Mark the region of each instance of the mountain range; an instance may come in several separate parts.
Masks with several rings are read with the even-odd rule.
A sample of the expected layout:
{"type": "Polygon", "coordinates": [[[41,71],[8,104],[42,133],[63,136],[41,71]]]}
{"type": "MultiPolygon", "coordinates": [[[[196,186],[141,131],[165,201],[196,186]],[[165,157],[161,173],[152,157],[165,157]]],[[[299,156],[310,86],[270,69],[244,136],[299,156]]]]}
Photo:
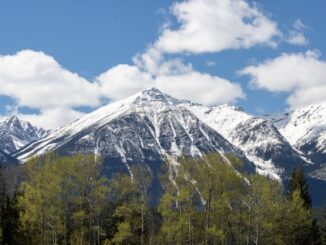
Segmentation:
{"type": "Polygon", "coordinates": [[[48,132],[47,130],[33,126],[29,122],[21,120],[15,115],[7,118],[0,123],[0,149],[4,152],[8,154],[12,154],[13,153],[24,146],[32,142],[47,136],[48,132]]]}
{"type": "MultiPolygon", "coordinates": [[[[200,158],[204,153],[217,152],[228,162],[228,154],[236,155],[242,159],[246,170],[254,171],[280,181],[286,181],[294,168],[303,167],[308,173],[314,194],[320,196],[320,190],[326,183],[326,103],[320,103],[279,115],[270,115],[259,117],[248,114],[239,107],[228,105],[210,107],[174,98],[155,88],[150,88],[126,99],[112,103],[86,115],[69,124],[51,132],[36,127],[13,116],[0,123],[0,162],[8,161],[14,158],[21,162],[27,161],[30,157],[55,152],[61,155],[69,155],[77,153],[92,153],[103,158],[105,172],[111,173],[122,171],[130,171],[131,164],[146,163],[155,177],[159,174],[160,164],[168,158],[172,166],[177,165],[176,157],[181,156],[200,158]]],[[[320,202],[325,200],[316,197],[320,202]]]]}

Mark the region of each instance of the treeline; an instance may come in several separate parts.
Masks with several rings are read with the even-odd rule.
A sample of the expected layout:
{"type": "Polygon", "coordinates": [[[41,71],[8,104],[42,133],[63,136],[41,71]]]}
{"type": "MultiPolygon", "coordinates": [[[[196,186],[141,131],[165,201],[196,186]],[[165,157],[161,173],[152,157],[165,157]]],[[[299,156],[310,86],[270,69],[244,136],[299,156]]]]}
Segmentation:
{"type": "Polygon", "coordinates": [[[228,164],[217,154],[210,154],[197,161],[190,159],[179,159],[179,166],[167,163],[163,165],[160,181],[163,191],[158,205],[153,207],[150,189],[153,183],[153,173],[143,164],[134,164],[131,168],[132,175],[119,173],[109,178],[101,176],[102,163],[93,156],[78,155],[70,157],[58,158],[52,155],[43,159],[35,158],[20,168],[20,187],[12,194],[7,191],[4,177],[0,170],[0,236],[1,244],[141,244],[290,244],[326,244],[326,230],[318,226],[311,213],[311,200],[302,170],[296,170],[290,180],[289,190],[285,191],[279,183],[258,175],[239,175],[236,157],[229,157],[232,162],[228,164]]]}

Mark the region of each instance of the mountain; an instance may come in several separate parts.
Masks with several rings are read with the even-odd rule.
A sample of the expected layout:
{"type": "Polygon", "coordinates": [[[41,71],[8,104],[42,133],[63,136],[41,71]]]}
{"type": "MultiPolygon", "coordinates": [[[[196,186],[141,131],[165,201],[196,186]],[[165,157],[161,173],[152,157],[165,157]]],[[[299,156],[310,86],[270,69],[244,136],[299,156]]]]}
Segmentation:
{"type": "Polygon", "coordinates": [[[0,149],[5,153],[9,155],[16,151],[22,147],[47,135],[48,131],[31,125],[30,123],[19,119],[18,117],[14,115],[3,120],[0,124],[0,149]]]}
{"type": "Polygon", "coordinates": [[[314,104],[303,108],[293,110],[288,113],[272,116],[267,116],[279,130],[282,135],[287,139],[289,143],[299,151],[306,155],[313,163],[310,168],[313,170],[320,169],[320,173],[314,173],[320,176],[318,177],[326,179],[326,175],[325,171],[326,167],[326,102],[314,104]]]}
{"type": "Polygon", "coordinates": [[[208,125],[217,131],[231,143],[239,148],[245,153],[246,157],[256,165],[258,172],[264,175],[268,175],[279,180],[288,176],[292,172],[293,168],[304,165],[307,165],[309,161],[293,147],[289,143],[285,137],[281,135],[277,128],[273,126],[272,122],[268,120],[259,118],[248,114],[238,107],[226,105],[215,107],[207,107],[199,104],[187,103],[185,106],[199,118],[208,125]]]}
{"type": "MultiPolygon", "coordinates": [[[[313,197],[319,197],[321,192],[326,190],[325,139],[326,105],[322,104],[315,105],[289,113],[275,116],[268,116],[261,118],[248,114],[238,107],[227,105],[215,107],[209,107],[183,100],[176,99],[154,88],[139,93],[126,99],[112,103],[84,116],[73,122],[52,132],[48,135],[23,147],[12,155],[23,163],[33,156],[55,152],[61,155],[69,155],[77,153],[89,153],[101,157],[104,161],[104,173],[124,172],[129,171],[132,164],[145,163],[151,170],[155,179],[158,180],[161,163],[167,159],[171,160],[173,171],[177,156],[184,156],[199,158],[203,153],[218,152],[227,163],[227,154],[237,155],[244,161],[246,170],[254,171],[286,183],[294,168],[303,167],[309,174],[313,197]]],[[[326,200],[320,198],[318,205],[326,200]]]]}
{"type": "Polygon", "coordinates": [[[314,163],[326,163],[326,102],[315,104],[303,108],[294,110],[290,112],[275,116],[271,117],[274,124],[289,142],[298,149],[305,153],[311,158],[314,163]]]}
{"type": "Polygon", "coordinates": [[[198,158],[204,153],[212,152],[226,153],[235,154],[245,159],[243,152],[229,142],[216,131],[203,122],[184,106],[185,101],[173,98],[156,89],[152,88],[123,100],[105,106],[53,132],[46,137],[23,148],[14,155],[21,161],[26,161],[30,156],[41,155],[54,151],[62,155],[68,155],[76,153],[93,153],[100,156],[104,159],[106,170],[112,172],[130,170],[130,164],[139,163],[146,163],[154,172],[166,158],[172,157],[183,156],[198,158]]]}

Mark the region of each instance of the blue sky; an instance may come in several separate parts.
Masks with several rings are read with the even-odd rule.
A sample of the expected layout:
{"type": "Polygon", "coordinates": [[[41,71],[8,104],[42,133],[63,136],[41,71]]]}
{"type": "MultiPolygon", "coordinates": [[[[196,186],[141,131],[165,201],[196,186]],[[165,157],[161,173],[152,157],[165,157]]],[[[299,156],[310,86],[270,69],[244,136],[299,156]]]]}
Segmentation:
{"type": "MultiPolygon", "coordinates": [[[[158,61],[160,67],[176,59],[182,62],[175,68],[166,68],[181,70],[186,73],[196,73],[199,80],[202,74],[227,80],[232,85],[229,89],[241,89],[241,96],[239,91],[229,98],[214,99],[212,94],[205,95],[205,90],[198,99],[195,92],[190,91],[185,94],[177,91],[181,86],[175,88],[162,85],[163,90],[176,91],[174,95],[187,98],[199,102],[211,105],[227,102],[236,104],[253,114],[279,113],[289,108],[303,106],[326,99],[321,94],[300,100],[306,91],[322,91],[326,83],[323,70],[326,51],[325,16],[326,2],[322,0],[300,0],[246,1],[248,9],[260,12],[254,18],[263,16],[277,26],[278,34],[272,33],[270,38],[242,47],[232,47],[210,48],[200,51],[192,44],[170,48],[171,39],[164,45],[157,44],[160,37],[164,39],[163,30],[175,31],[180,29],[180,23],[171,9],[179,3],[181,10],[193,13],[189,5],[181,5],[181,1],[158,0],[152,1],[139,0],[63,1],[20,1],[12,0],[0,2],[0,53],[2,57],[9,57],[13,59],[0,61],[0,85],[7,86],[17,84],[15,90],[26,90],[21,92],[11,92],[10,88],[5,88],[0,95],[0,116],[16,113],[41,126],[55,127],[67,122],[110,101],[119,99],[129,95],[120,90],[133,92],[143,87],[130,85],[130,81],[118,88],[126,79],[119,74],[133,73],[127,78],[135,78],[140,84],[145,79],[144,84],[152,84],[146,76],[152,76],[161,83],[169,79],[182,79],[183,76],[171,77],[170,69],[168,76],[161,71],[152,71],[145,65],[134,64],[135,55],[147,54],[151,46],[159,47],[162,60],[158,61]],[[30,77],[46,87],[42,91],[49,90],[63,79],[68,79],[63,84],[76,98],[61,103],[69,94],[62,98],[53,92],[53,102],[45,104],[33,99],[39,97],[44,100],[36,88],[29,91],[33,100],[26,95],[30,79],[24,77],[30,77]],[[44,75],[44,68],[38,63],[32,69],[32,75],[25,70],[30,58],[40,60],[56,71],[64,70],[63,75],[44,75]],[[295,60],[293,68],[298,60],[298,64],[303,66],[300,76],[309,78],[303,81],[281,69],[283,64],[288,64],[290,60],[295,60]],[[283,80],[275,81],[280,84],[275,87],[272,77],[279,72],[286,73],[283,80]],[[288,40],[290,33],[304,37],[304,41],[292,42],[288,40]],[[70,75],[78,73],[74,86],[70,89],[70,75]],[[121,67],[108,75],[106,71],[125,63],[129,67],[121,67]],[[56,123],[50,124],[49,116],[61,115],[56,123]],[[88,83],[100,83],[102,88],[95,88],[88,83]],[[9,73],[7,66],[13,67],[13,74],[9,73]],[[32,53],[16,54],[29,49],[32,53]],[[289,80],[290,86],[281,86],[289,80]],[[316,81],[309,81],[310,74],[316,81]],[[241,73],[247,66],[252,68],[241,73]],[[87,87],[86,92],[78,87],[87,87]],[[56,109],[56,100],[61,101],[56,109]],[[313,77],[315,73],[320,73],[319,77],[313,77]],[[110,82],[113,78],[122,80],[110,82]],[[62,114],[70,114],[65,119],[62,114]],[[139,74],[138,67],[143,73],[139,74]],[[107,91],[114,87],[113,91],[107,91]]],[[[207,5],[225,1],[243,2],[240,0],[188,0],[197,4],[203,3],[207,5]]],[[[211,32],[218,32],[212,38],[219,37],[219,29],[212,28],[211,32]]],[[[203,42],[197,45],[206,45],[203,37],[203,42]]],[[[62,91],[60,87],[52,91],[62,91]]],[[[200,14],[192,18],[200,18],[200,14]]],[[[207,40],[215,42],[220,40],[207,40]]],[[[220,82],[211,80],[207,82],[220,82]]]]}

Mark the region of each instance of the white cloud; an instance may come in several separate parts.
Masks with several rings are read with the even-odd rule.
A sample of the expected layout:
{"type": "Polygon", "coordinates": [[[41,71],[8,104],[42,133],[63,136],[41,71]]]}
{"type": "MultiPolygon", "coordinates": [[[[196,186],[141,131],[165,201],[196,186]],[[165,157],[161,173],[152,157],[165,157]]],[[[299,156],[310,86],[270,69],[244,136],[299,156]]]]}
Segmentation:
{"type": "Polygon", "coordinates": [[[154,47],[151,47],[143,53],[135,55],[133,59],[134,64],[141,69],[146,71],[153,75],[167,75],[184,73],[191,72],[193,68],[191,64],[186,64],[179,58],[165,59],[164,55],[161,51],[154,47]]]}
{"type": "Polygon", "coordinates": [[[210,75],[205,73],[201,73],[196,71],[194,71],[187,73],[178,75],[166,76],[158,76],[156,79],[156,87],[169,94],[177,98],[185,99],[200,103],[207,105],[215,105],[235,102],[237,99],[244,98],[245,96],[239,84],[233,83],[225,79],[215,76],[210,75]]]}
{"type": "Polygon", "coordinates": [[[326,80],[324,85],[308,87],[306,88],[302,88],[295,90],[293,94],[290,95],[288,99],[288,103],[293,107],[302,107],[316,103],[321,102],[326,100],[326,80]]]}
{"type": "MultiPolygon", "coordinates": [[[[245,96],[239,84],[233,82],[220,77],[196,71],[190,63],[186,63],[180,58],[166,59],[168,53],[194,53],[217,52],[229,49],[249,48],[256,45],[276,46],[278,40],[284,40],[284,36],[278,28],[277,23],[270,19],[255,5],[243,0],[189,0],[175,3],[171,8],[171,12],[176,18],[179,26],[175,28],[167,21],[163,23],[160,36],[144,53],[137,54],[133,59],[133,65],[122,64],[111,68],[96,77],[95,81],[91,82],[75,73],[68,71],[59,64],[50,56],[40,52],[25,50],[12,55],[0,56],[0,95],[5,95],[15,99],[16,103],[13,108],[25,106],[39,110],[41,114],[19,115],[39,126],[55,128],[75,119],[83,114],[73,108],[80,106],[88,106],[95,107],[100,106],[101,97],[118,100],[131,95],[149,87],[154,86],[175,97],[182,98],[209,105],[215,105],[225,103],[231,103],[245,96]]],[[[281,82],[272,82],[260,83],[260,76],[269,69],[264,67],[272,64],[274,60],[270,60],[257,67],[249,67],[243,70],[243,74],[251,75],[256,82],[252,82],[255,86],[273,91],[286,91],[292,93],[288,100],[290,104],[299,104],[298,99],[305,97],[300,94],[301,83],[295,80],[285,83],[279,75],[281,82]]],[[[286,41],[295,44],[303,44],[308,42],[302,31],[307,27],[298,19],[290,31],[286,41]]],[[[306,59],[317,59],[315,51],[308,54],[300,54],[306,59]]],[[[296,68],[290,71],[285,69],[281,72],[296,73],[296,68]]],[[[279,76],[272,73],[271,79],[279,76]]],[[[214,65],[211,61],[206,65],[214,65]]]]}
{"type": "Polygon", "coordinates": [[[289,34],[288,38],[285,40],[289,43],[295,45],[306,45],[310,42],[308,40],[302,32],[294,31],[290,31],[289,34]]]}
{"type": "Polygon", "coordinates": [[[294,21],[293,26],[294,29],[299,30],[303,30],[308,28],[300,19],[296,19],[298,20],[294,21]]]}
{"type": "Polygon", "coordinates": [[[114,67],[99,75],[96,80],[101,87],[102,94],[113,100],[118,100],[134,94],[150,87],[156,87],[166,93],[177,98],[190,100],[208,105],[212,105],[235,102],[238,99],[245,97],[240,85],[219,77],[195,71],[191,64],[184,63],[180,58],[170,59],[166,59],[162,53],[154,47],[150,47],[147,51],[141,54],[137,54],[133,59],[134,65],[119,65],[114,67]]]}
{"type": "Polygon", "coordinates": [[[152,86],[153,82],[152,76],[146,72],[142,72],[137,66],[123,65],[118,65],[114,67],[99,75],[96,79],[101,87],[101,93],[105,96],[113,100],[118,100],[127,97],[145,89],[152,86]]]}
{"type": "Polygon", "coordinates": [[[225,79],[207,74],[198,72],[193,70],[187,65],[181,65],[181,63],[171,60],[164,63],[177,64],[175,67],[170,66],[171,72],[169,72],[163,68],[164,72],[153,75],[146,71],[141,69],[136,66],[124,65],[119,65],[110,69],[97,77],[97,81],[101,85],[103,94],[108,97],[114,100],[118,100],[124,98],[149,87],[156,87],[166,93],[177,98],[190,100],[208,105],[213,105],[233,102],[240,98],[244,98],[244,94],[240,86],[225,79]],[[182,66],[180,70],[178,66],[182,66]],[[182,69],[185,67],[189,67],[186,69],[182,69]]]}
{"type": "Polygon", "coordinates": [[[101,86],[102,94],[114,100],[121,99],[143,89],[154,86],[175,97],[192,100],[200,103],[212,105],[224,103],[231,103],[245,96],[240,85],[219,77],[197,71],[188,63],[179,58],[166,59],[166,53],[192,52],[190,53],[216,52],[228,49],[248,48],[257,45],[263,44],[272,46],[276,45],[275,38],[281,35],[276,23],[264,15],[257,7],[242,0],[190,0],[173,4],[171,8],[172,13],[178,20],[180,27],[173,31],[167,22],[163,25],[161,34],[156,42],[149,47],[145,52],[135,55],[133,59],[133,65],[118,65],[99,75],[96,79],[101,86]]]}
{"type": "Polygon", "coordinates": [[[56,129],[71,122],[80,117],[84,115],[85,113],[80,112],[70,108],[62,108],[58,107],[56,108],[46,109],[42,110],[40,114],[27,114],[17,113],[17,116],[22,119],[31,122],[33,125],[47,129],[56,129]]]}
{"type": "Polygon", "coordinates": [[[249,48],[260,44],[276,46],[275,37],[281,35],[276,23],[263,14],[257,7],[243,0],[190,0],[176,3],[171,7],[171,11],[180,25],[176,30],[169,26],[165,26],[160,37],[155,44],[156,48],[164,52],[171,53],[188,52],[193,53],[216,52],[229,49],[249,48]]]}
{"type": "MultiPolygon", "coordinates": [[[[38,115],[44,119],[43,126],[47,126],[49,121],[51,125],[61,125],[73,117],[70,116],[80,114],[70,108],[79,106],[96,106],[100,104],[99,89],[97,84],[88,81],[77,74],[69,71],[61,66],[50,56],[43,53],[30,50],[24,50],[12,55],[0,56],[0,95],[4,95],[13,98],[16,102],[15,106],[22,107],[22,106],[40,110],[42,115],[38,115]],[[59,114],[51,118],[45,119],[46,115],[54,115],[58,108],[65,113],[59,114]]],[[[35,116],[32,122],[38,120],[35,116]]],[[[41,125],[41,120],[37,123],[41,125]]]]}
{"type": "Polygon", "coordinates": [[[308,27],[305,25],[304,25],[302,21],[298,19],[293,24],[293,29],[289,31],[288,37],[284,40],[287,42],[294,45],[306,45],[310,42],[304,34],[304,29],[305,31],[308,27]]]}
{"type": "Polygon", "coordinates": [[[7,113],[14,113],[40,127],[53,129],[68,123],[85,114],[74,109],[79,106],[88,106],[95,107],[100,106],[101,97],[117,100],[127,97],[147,88],[155,86],[174,96],[206,104],[218,104],[232,102],[244,96],[240,86],[224,79],[195,71],[190,64],[186,64],[179,59],[173,59],[167,60],[162,58],[161,54],[152,50],[134,58],[135,65],[118,65],[99,75],[94,82],[90,82],[76,74],[69,71],[60,66],[52,57],[41,52],[25,50],[12,55],[0,56],[0,95],[8,96],[14,99],[15,103],[6,106],[7,113]],[[19,111],[19,107],[27,107],[40,112],[23,114],[19,111]]]}
{"type": "Polygon", "coordinates": [[[240,71],[239,74],[244,75],[249,75],[251,78],[250,83],[254,88],[263,89],[273,92],[285,92],[289,93],[288,102],[291,107],[300,107],[326,100],[326,61],[320,59],[320,53],[317,51],[312,51],[310,50],[305,53],[285,53],[276,58],[267,60],[255,66],[249,66],[240,71]]]}

